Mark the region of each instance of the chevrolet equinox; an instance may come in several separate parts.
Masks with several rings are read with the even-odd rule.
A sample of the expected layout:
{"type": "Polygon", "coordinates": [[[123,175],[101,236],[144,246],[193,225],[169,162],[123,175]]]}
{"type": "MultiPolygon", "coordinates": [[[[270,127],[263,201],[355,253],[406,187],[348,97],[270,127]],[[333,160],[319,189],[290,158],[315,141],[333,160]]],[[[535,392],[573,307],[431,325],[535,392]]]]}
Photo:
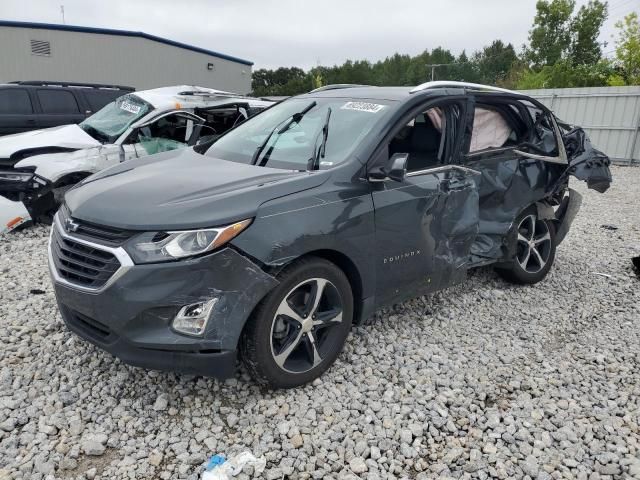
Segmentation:
{"type": "Polygon", "coordinates": [[[92,175],[68,192],[53,224],[49,247],[49,265],[62,318],[73,332],[132,365],[224,378],[234,374],[238,356],[257,381],[284,388],[305,384],[322,374],[337,359],[351,328],[380,306],[441,289],[463,280],[468,269],[491,264],[506,280],[529,285],[544,279],[552,266],[557,245],[563,240],[580,206],[581,196],[569,187],[569,175],[587,182],[588,187],[603,193],[611,182],[608,157],[592,147],[583,130],[560,122],[546,107],[534,99],[512,91],[466,83],[432,82],[416,87],[329,86],[284,101],[259,114],[209,144],[128,161],[92,175]]]}

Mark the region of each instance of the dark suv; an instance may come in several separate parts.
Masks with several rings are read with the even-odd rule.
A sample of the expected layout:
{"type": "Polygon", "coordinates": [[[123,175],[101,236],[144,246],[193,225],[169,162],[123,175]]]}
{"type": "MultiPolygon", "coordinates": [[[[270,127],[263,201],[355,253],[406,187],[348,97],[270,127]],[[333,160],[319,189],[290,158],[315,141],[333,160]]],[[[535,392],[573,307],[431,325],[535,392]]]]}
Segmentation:
{"type": "Polygon", "coordinates": [[[0,84],[0,135],[5,135],[69,124],[77,124],[120,96],[135,90],[131,87],[110,85],[35,81],[22,81],[5,84],[0,84]]]}
{"type": "Polygon", "coordinates": [[[133,365],[222,377],[234,374],[237,352],[256,379],[276,387],[290,387],[310,382],[330,366],[339,354],[351,328],[381,306],[460,283],[470,268],[492,264],[508,280],[529,285],[543,279],[552,266],[557,245],[563,240],[580,205],[580,195],[568,187],[569,174],[586,181],[589,187],[604,192],[611,182],[608,157],[592,147],[581,129],[562,124],[538,101],[517,93],[479,85],[436,82],[415,87],[328,87],[281,102],[232,130],[203,152],[196,147],[129,162],[97,173],[70,191],[52,226],[49,259],[60,311],[70,330],[133,365]]]}

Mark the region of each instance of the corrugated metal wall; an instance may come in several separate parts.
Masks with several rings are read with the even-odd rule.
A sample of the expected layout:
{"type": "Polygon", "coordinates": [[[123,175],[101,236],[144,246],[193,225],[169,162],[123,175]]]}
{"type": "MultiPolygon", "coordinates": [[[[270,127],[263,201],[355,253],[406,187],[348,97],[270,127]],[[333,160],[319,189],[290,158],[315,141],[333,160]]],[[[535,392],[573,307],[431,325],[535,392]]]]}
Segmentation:
{"type": "Polygon", "coordinates": [[[20,80],[41,80],[116,84],[132,86],[139,90],[171,85],[189,84],[243,93],[251,91],[251,66],[235,62],[222,58],[180,48],[143,38],[111,35],[30,28],[0,27],[0,82],[20,80]],[[30,40],[50,42],[50,56],[33,55],[30,40]],[[208,70],[208,62],[213,64],[213,70],[208,70]]]}
{"type": "Polygon", "coordinates": [[[629,87],[607,87],[529,90],[521,92],[535,98],[553,110],[557,117],[568,123],[579,125],[585,128],[595,146],[604,152],[617,163],[638,163],[640,158],[640,140],[639,136],[640,116],[640,85],[629,87]]]}

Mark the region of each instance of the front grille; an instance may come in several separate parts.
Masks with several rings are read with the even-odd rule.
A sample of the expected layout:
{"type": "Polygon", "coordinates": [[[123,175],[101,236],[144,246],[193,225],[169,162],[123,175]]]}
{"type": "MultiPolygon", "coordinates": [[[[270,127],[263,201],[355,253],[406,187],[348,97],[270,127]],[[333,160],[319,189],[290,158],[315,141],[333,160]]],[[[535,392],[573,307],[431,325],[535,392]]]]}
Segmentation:
{"type": "Polygon", "coordinates": [[[120,246],[134,234],[133,231],[98,225],[72,218],[68,208],[64,204],[60,209],[59,214],[60,220],[60,224],[63,229],[67,219],[72,220],[77,227],[73,234],[91,241],[99,240],[97,241],[113,246],[120,246]]]}
{"type": "Polygon", "coordinates": [[[53,263],[59,276],[71,283],[79,286],[91,288],[101,288],[121,266],[117,258],[110,252],[89,246],[61,235],[55,223],[52,228],[51,251],[53,263]]]}

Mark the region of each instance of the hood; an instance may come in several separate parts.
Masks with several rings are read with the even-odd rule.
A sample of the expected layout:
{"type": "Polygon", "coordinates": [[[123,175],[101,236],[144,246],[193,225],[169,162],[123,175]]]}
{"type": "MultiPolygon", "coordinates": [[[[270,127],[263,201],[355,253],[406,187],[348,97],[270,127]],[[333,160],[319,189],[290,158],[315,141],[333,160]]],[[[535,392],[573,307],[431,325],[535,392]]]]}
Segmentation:
{"type": "Polygon", "coordinates": [[[247,165],[203,156],[190,149],[183,149],[120,164],[90,177],[66,194],[65,201],[74,218],[101,225],[130,230],[176,230],[218,226],[255,216],[258,207],[266,201],[321,185],[330,175],[329,171],[300,172],[247,165]]]}
{"type": "Polygon", "coordinates": [[[101,143],[89,135],[77,125],[73,124],[45,129],[32,131],[1,137],[0,138],[0,158],[8,158],[20,151],[42,149],[47,147],[51,147],[58,150],[63,149],[74,150],[97,146],[101,145],[101,143]]]}

